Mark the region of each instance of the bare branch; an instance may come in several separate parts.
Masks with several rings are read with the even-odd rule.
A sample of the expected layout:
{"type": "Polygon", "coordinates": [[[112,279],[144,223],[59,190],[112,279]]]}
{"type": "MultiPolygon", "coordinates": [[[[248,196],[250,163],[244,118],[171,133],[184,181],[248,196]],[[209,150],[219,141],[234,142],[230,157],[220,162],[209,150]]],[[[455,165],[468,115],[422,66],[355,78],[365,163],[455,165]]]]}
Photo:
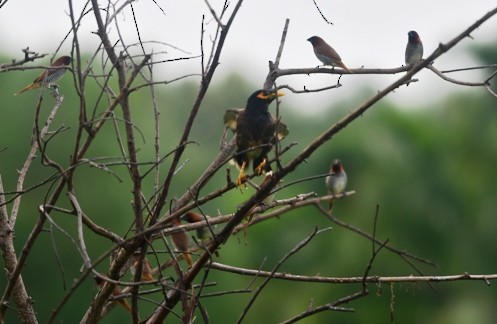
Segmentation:
{"type": "Polygon", "coordinates": [[[326,18],[325,15],[324,15],[316,2],[316,0],[313,0],[313,2],[316,8],[323,19],[327,24],[329,24],[333,25],[333,23],[326,18]]]}
{"type": "Polygon", "coordinates": [[[457,80],[446,76],[440,71],[431,65],[428,65],[427,68],[429,69],[444,80],[455,84],[466,86],[473,86],[471,87],[480,86],[485,86],[487,82],[470,82],[457,80]]]}
{"type": "Polygon", "coordinates": [[[28,69],[21,66],[25,64],[25,63],[39,59],[44,57],[49,54],[40,54],[29,50],[29,46],[28,48],[21,50],[23,51],[25,55],[23,59],[17,61],[12,59],[12,63],[8,63],[0,64],[0,73],[2,72],[6,72],[14,70],[21,70],[28,69]]]}
{"type": "MultiPolygon", "coordinates": [[[[214,269],[247,276],[269,277],[282,280],[290,281],[337,284],[343,284],[362,283],[364,278],[363,276],[353,277],[333,277],[313,276],[297,275],[284,272],[276,272],[257,270],[225,265],[214,261],[210,266],[214,269]]],[[[370,283],[408,283],[431,282],[469,281],[470,280],[482,281],[489,285],[489,281],[497,280],[497,274],[472,275],[467,273],[462,274],[441,276],[415,276],[411,275],[401,276],[368,276],[365,278],[365,282],[370,283]]]]}
{"type": "Polygon", "coordinates": [[[268,283],[273,276],[279,268],[288,258],[296,253],[310,242],[316,235],[328,230],[332,228],[327,228],[322,230],[318,230],[318,228],[314,228],[316,229],[310,235],[300,242],[288,253],[280,259],[271,272],[271,274],[264,281],[256,290],[256,291],[244,309],[240,317],[238,318],[237,323],[241,323],[253,303],[262,290],[268,283]]]}

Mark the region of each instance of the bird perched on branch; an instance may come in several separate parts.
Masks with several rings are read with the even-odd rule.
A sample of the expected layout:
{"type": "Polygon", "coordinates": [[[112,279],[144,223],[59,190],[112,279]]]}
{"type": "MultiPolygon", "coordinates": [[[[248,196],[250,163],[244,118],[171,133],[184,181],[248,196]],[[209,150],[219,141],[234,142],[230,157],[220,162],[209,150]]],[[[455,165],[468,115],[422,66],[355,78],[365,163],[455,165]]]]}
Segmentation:
{"type": "MultiPolygon", "coordinates": [[[[334,159],[330,167],[330,175],[326,176],[325,182],[328,189],[328,194],[336,195],[341,193],[345,190],[347,183],[347,176],[342,164],[339,159],[334,159]]],[[[331,212],[333,205],[333,200],[330,200],[329,205],[329,211],[331,212]]]]}
{"type": "MultiPolygon", "coordinates": [[[[235,127],[237,148],[234,158],[240,170],[236,185],[239,186],[245,182],[245,170],[252,159],[253,169],[255,174],[260,175],[271,170],[267,155],[276,141],[275,132],[278,121],[269,113],[268,108],[269,104],[276,98],[285,95],[281,92],[276,92],[264,90],[256,90],[248,99],[245,109],[237,111],[236,125],[235,127]]],[[[278,126],[278,137],[285,136],[288,132],[286,126],[278,126]]],[[[225,113],[225,124],[229,126],[229,120],[233,118],[227,118],[225,113]]]]}
{"type": "MultiPolygon", "coordinates": [[[[174,233],[171,235],[172,239],[173,242],[179,252],[181,252],[189,268],[193,265],[193,260],[189,251],[189,247],[190,243],[189,238],[185,230],[181,230],[181,231],[174,233]]],[[[173,227],[177,227],[181,225],[181,222],[179,218],[175,218],[172,222],[173,227]]]]}
{"type": "Polygon", "coordinates": [[[406,47],[405,56],[405,62],[408,66],[409,65],[416,63],[422,60],[423,52],[423,45],[419,36],[417,32],[415,31],[409,31],[408,34],[408,42],[406,47]]]}
{"type": "Polygon", "coordinates": [[[353,72],[342,62],[341,58],[335,50],[321,38],[317,36],[313,36],[307,39],[312,45],[316,56],[324,65],[329,65],[333,67],[340,67],[351,74],[353,72]]]}
{"type": "Polygon", "coordinates": [[[66,67],[68,67],[72,60],[70,56],[62,56],[53,62],[50,66],[54,68],[44,70],[33,82],[21,90],[15,93],[14,95],[18,95],[26,91],[39,88],[43,86],[57,91],[57,85],[54,83],[57,81],[63,76],[66,71],[66,67]]]}

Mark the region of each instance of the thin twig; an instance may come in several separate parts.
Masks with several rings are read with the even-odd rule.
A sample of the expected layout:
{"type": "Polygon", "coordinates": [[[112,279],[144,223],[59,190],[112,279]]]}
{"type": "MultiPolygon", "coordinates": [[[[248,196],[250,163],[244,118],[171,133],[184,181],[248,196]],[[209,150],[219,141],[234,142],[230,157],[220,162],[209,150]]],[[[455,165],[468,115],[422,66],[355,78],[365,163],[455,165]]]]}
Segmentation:
{"type": "MultiPolygon", "coordinates": [[[[227,265],[215,262],[211,264],[212,269],[248,276],[271,277],[274,279],[289,281],[316,283],[344,284],[363,283],[364,276],[333,277],[317,276],[310,276],[293,274],[285,272],[275,272],[244,268],[227,265]]],[[[497,280],[497,274],[476,274],[474,275],[467,273],[450,275],[418,276],[409,275],[401,276],[367,276],[365,280],[368,283],[408,283],[431,282],[471,281],[482,281],[490,286],[490,281],[497,280]]]]}
{"type": "Polygon", "coordinates": [[[303,240],[297,244],[294,248],[280,259],[274,267],[273,269],[260,286],[258,287],[241,314],[236,323],[241,323],[247,314],[250,308],[266,285],[267,285],[282,264],[290,257],[299,251],[305,246],[317,235],[325,231],[328,231],[330,228],[319,230],[316,227],[313,232],[303,240]]]}

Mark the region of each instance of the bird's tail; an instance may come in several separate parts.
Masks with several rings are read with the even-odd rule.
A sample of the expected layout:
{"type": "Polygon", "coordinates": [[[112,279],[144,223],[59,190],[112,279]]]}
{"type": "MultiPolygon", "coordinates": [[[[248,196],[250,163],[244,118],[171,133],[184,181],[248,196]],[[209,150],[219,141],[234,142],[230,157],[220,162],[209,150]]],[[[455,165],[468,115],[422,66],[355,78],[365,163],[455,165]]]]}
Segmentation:
{"type": "Polygon", "coordinates": [[[338,65],[346,71],[352,74],[353,73],[343,62],[339,62],[342,63],[338,65]]]}
{"type": "Polygon", "coordinates": [[[122,299],[121,299],[117,302],[121,305],[129,312],[133,311],[132,310],[131,307],[127,301],[128,300],[122,299]]]}
{"type": "Polygon", "coordinates": [[[142,279],[145,281],[154,281],[155,279],[152,274],[151,272],[143,272],[142,270],[142,279]]]}
{"type": "Polygon", "coordinates": [[[333,206],[334,200],[334,199],[330,200],[329,201],[328,210],[329,214],[331,214],[333,206]]]}
{"type": "Polygon", "coordinates": [[[190,253],[185,251],[186,252],[182,252],[182,254],[189,268],[191,268],[193,264],[193,260],[190,253]]]}
{"type": "Polygon", "coordinates": [[[21,90],[15,93],[14,94],[14,95],[18,95],[26,91],[33,89],[39,88],[40,86],[40,84],[36,82],[35,82],[33,83],[32,83],[21,90]]]}

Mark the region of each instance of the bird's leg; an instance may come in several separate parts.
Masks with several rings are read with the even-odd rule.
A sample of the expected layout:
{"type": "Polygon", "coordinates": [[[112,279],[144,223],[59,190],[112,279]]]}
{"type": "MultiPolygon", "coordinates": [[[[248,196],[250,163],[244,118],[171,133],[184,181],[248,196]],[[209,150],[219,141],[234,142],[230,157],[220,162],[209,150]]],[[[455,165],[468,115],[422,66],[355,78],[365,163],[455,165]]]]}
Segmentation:
{"type": "Polygon", "coordinates": [[[193,260],[190,253],[188,252],[182,252],[182,254],[188,266],[188,268],[191,268],[193,264],[193,260]]]}
{"type": "Polygon", "coordinates": [[[59,95],[59,88],[57,84],[50,84],[48,88],[52,90],[52,94],[54,97],[58,97],[59,95]]]}
{"type": "Polygon", "coordinates": [[[264,158],[262,162],[256,167],[255,171],[256,175],[261,175],[263,172],[267,162],[266,158],[264,158]]]}
{"type": "Polygon", "coordinates": [[[239,187],[246,181],[245,177],[244,170],[246,166],[246,161],[243,161],[241,168],[240,167],[239,175],[236,181],[236,186],[239,187]]]}
{"type": "Polygon", "coordinates": [[[331,214],[333,208],[334,198],[330,200],[329,199],[328,212],[331,214]]]}

